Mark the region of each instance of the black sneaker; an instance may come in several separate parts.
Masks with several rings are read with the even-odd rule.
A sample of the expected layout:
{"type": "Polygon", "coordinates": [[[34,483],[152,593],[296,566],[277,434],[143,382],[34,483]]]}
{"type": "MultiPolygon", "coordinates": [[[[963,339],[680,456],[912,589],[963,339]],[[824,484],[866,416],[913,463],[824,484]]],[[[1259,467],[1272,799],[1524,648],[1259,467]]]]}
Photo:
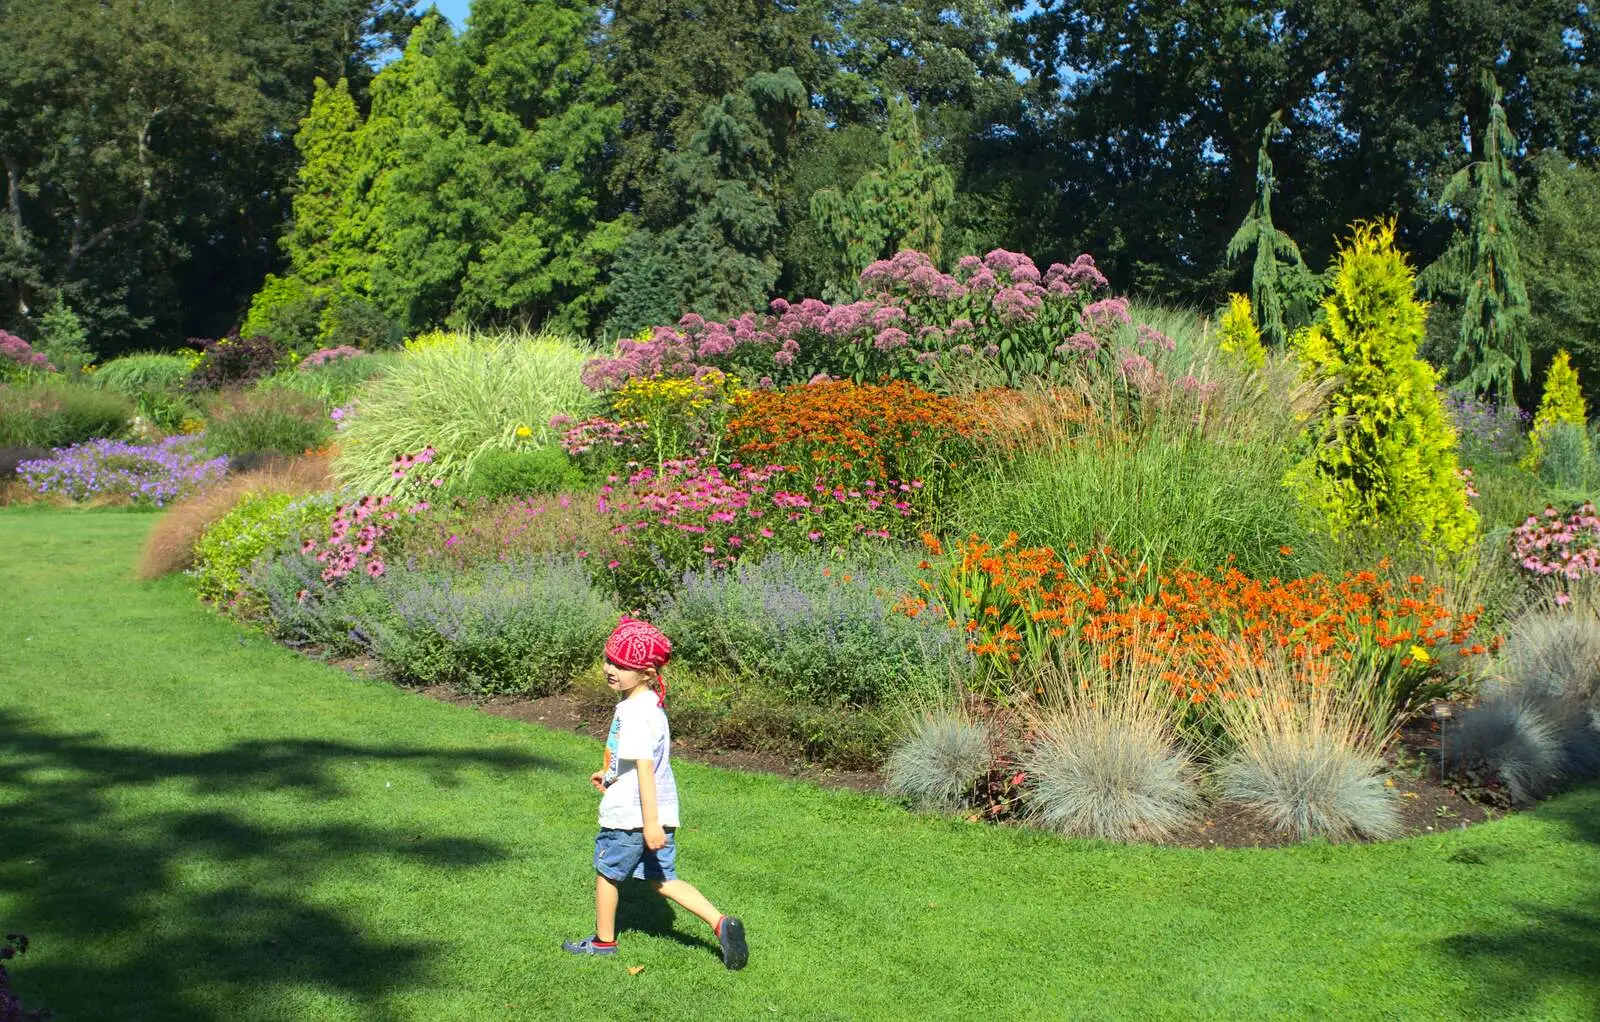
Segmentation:
{"type": "Polygon", "coordinates": [[[748,960],[748,949],[744,925],[739,918],[725,915],[718,930],[718,934],[724,963],[729,970],[738,970],[744,968],[748,960]]]}

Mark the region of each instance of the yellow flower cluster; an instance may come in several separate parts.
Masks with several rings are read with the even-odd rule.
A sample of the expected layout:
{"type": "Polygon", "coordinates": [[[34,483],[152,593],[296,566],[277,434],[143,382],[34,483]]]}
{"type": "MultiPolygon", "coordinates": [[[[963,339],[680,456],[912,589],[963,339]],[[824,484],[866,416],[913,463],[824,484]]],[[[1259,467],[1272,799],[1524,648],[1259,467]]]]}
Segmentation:
{"type": "Polygon", "coordinates": [[[699,382],[692,378],[656,376],[631,378],[613,397],[613,411],[620,418],[648,418],[668,409],[693,413],[702,411],[716,404],[729,404],[748,393],[738,378],[715,369],[703,371],[699,382]]]}
{"type": "Polygon", "coordinates": [[[409,352],[414,352],[430,348],[458,345],[466,342],[468,338],[462,333],[437,330],[431,330],[404,341],[404,351],[409,352]]]}

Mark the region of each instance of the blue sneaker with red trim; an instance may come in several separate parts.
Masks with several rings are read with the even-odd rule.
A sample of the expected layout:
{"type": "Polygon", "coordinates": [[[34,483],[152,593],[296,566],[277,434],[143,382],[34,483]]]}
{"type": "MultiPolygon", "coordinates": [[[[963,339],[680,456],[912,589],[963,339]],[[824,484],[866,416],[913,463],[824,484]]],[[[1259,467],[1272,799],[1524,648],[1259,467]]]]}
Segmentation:
{"type": "Polygon", "coordinates": [[[597,936],[592,936],[579,941],[565,941],[562,946],[565,952],[580,955],[608,956],[617,954],[618,947],[616,942],[604,943],[599,942],[597,936]]]}

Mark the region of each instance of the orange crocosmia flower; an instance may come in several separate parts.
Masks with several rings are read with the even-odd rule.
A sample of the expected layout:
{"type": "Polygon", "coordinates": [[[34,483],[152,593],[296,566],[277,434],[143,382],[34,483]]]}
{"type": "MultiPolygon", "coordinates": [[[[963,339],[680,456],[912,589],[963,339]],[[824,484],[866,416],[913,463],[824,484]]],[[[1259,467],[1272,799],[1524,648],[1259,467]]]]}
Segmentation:
{"type": "Polygon", "coordinates": [[[1279,552],[1281,556],[1288,557],[1293,555],[1294,551],[1293,547],[1286,545],[1284,545],[1279,547],[1279,552]]]}

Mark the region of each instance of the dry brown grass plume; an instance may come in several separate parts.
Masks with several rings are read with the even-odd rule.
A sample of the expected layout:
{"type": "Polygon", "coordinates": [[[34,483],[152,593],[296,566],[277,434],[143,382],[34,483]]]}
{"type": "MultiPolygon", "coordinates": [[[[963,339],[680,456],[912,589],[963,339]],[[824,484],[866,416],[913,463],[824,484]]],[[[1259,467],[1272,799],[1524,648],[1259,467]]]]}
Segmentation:
{"type": "Polygon", "coordinates": [[[194,545],[207,528],[230,510],[248,493],[306,495],[331,489],[333,485],[328,460],[322,457],[300,457],[292,460],[277,462],[227,478],[217,487],[177,503],[163,513],[147,537],[137,568],[138,578],[152,580],[192,566],[194,545]]]}

